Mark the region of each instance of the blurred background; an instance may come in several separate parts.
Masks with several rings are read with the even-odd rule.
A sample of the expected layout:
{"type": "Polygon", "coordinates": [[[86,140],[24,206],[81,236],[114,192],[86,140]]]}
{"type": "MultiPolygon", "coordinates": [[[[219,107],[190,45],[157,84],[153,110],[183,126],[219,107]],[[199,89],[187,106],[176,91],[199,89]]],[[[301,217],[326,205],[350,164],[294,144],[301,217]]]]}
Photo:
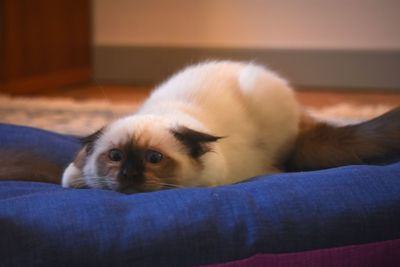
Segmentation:
{"type": "Polygon", "coordinates": [[[373,103],[383,102],[400,105],[400,1],[394,0],[167,0],[0,0],[0,92],[15,95],[42,96],[63,96],[86,98],[107,95],[109,99],[123,100],[128,97],[145,98],[149,89],[183,66],[207,59],[230,59],[252,61],[266,65],[288,79],[299,90],[302,101],[317,105],[330,100],[338,102],[345,98],[373,103]]]}

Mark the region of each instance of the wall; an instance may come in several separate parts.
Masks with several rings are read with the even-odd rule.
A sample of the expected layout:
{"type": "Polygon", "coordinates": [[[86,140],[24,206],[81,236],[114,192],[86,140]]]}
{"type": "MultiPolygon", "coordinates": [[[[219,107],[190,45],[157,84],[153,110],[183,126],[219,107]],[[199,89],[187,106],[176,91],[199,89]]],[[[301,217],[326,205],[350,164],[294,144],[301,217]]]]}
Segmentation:
{"type": "Polygon", "coordinates": [[[94,0],[94,41],[96,45],[138,45],[167,46],[275,48],[352,49],[400,49],[400,1],[396,0],[241,0],[172,0],[165,1],[155,0],[134,1],[130,0],[94,0]]]}
{"type": "MultiPolygon", "coordinates": [[[[400,9],[400,1],[396,0],[232,0],[169,0],[165,1],[149,0],[136,1],[128,0],[94,0],[94,43],[100,50],[95,53],[95,57],[113,52],[109,48],[128,47],[140,47],[142,53],[162,53],[155,48],[165,47],[182,48],[186,54],[197,53],[187,48],[202,49],[201,55],[206,55],[209,49],[221,49],[232,51],[233,59],[237,50],[257,51],[256,55],[261,55],[263,50],[267,54],[277,50],[290,50],[297,51],[302,55],[308,52],[354,51],[366,51],[365,56],[361,61],[376,64],[369,56],[372,50],[375,58],[377,50],[383,52],[386,58],[397,59],[386,66],[380,59],[379,68],[382,72],[377,78],[392,81],[384,83],[376,82],[373,86],[400,87],[400,81],[394,77],[388,77],[391,68],[397,68],[400,48],[400,17],[398,13],[400,9]],[[148,48],[145,52],[142,48],[148,48]]],[[[346,86],[346,82],[351,86],[368,86],[371,81],[351,82],[345,81],[333,86],[346,86]]],[[[284,69],[279,61],[273,63],[277,69],[294,74],[299,71],[284,69]]],[[[314,84],[297,76],[296,79],[305,85],[325,86],[319,83],[314,84]]],[[[253,59],[251,53],[243,59],[253,59]]],[[[218,57],[219,53],[212,52],[210,54],[218,57]]],[[[332,76],[333,80],[341,78],[332,76]]],[[[103,62],[101,58],[97,62],[103,62]]],[[[325,62],[319,64],[331,64],[325,62]]]]}

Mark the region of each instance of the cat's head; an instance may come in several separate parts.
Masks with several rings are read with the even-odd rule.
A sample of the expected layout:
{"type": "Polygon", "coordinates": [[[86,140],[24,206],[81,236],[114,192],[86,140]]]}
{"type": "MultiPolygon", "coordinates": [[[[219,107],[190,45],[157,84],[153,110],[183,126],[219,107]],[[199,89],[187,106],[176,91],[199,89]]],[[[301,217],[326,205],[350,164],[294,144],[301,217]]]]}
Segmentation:
{"type": "Polygon", "coordinates": [[[160,190],[161,189],[188,186],[208,185],[198,177],[205,167],[204,156],[213,150],[219,137],[215,136],[181,125],[175,125],[153,116],[130,116],[117,121],[87,137],[82,139],[83,146],[72,163],[68,166],[63,175],[62,182],[64,187],[109,189],[129,193],[160,190]]]}

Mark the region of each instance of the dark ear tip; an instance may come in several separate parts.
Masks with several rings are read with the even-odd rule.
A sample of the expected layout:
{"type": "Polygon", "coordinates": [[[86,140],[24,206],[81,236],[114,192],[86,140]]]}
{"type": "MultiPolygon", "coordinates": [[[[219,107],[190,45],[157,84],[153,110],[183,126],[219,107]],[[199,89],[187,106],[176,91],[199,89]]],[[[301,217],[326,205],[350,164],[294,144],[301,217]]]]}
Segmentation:
{"type": "Polygon", "coordinates": [[[104,129],[104,127],[87,136],[80,137],[79,140],[80,142],[82,147],[85,147],[86,145],[86,151],[88,154],[92,152],[95,141],[98,140],[103,133],[104,129]]]}
{"type": "Polygon", "coordinates": [[[221,137],[212,135],[194,130],[191,129],[184,126],[180,126],[175,129],[171,129],[171,132],[176,139],[186,147],[192,157],[196,159],[210,150],[209,143],[215,142],[224,137],[221,137]]]}
{"type": "Polygon", "coordinates": [[[85,144],[91,143],[97,140],[103,134],[104,128],[102,128],[87,136],[85,136],[79,137],[79,141],[80,141],[82,145],[87,145],[85,144]]]}
{"type": "Polygon", "coordinates": [[[187,141],[204,143],[211,142],[215,142],[225,137],[216,136],[206,133],[194,130],[184,126],[180,126],[175,129],[171,129],[171,132],[178,141],[187,141]]]}

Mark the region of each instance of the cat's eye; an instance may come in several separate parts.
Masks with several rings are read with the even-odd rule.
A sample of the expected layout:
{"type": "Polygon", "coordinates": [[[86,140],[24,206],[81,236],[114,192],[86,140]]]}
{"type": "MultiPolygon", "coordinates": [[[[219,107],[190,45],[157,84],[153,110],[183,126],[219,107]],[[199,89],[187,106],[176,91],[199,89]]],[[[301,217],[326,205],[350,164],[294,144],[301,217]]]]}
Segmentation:
{"type": "Polygon", "coordinates": [[[152,164],[156,164],[159,163],[163,160],[164,156],[160,152],[152,150],[147,150],[145,153],[145,160],[150,163],[152,164]]]}
{"type": "Polygon", "coordinates": [[[109,149],[108,156],[111,161],[113,161],[118,162],[122,160],[123,158],[123,152],[121,150],[117,149],[111,149],[110,151],[109,149]]]}

